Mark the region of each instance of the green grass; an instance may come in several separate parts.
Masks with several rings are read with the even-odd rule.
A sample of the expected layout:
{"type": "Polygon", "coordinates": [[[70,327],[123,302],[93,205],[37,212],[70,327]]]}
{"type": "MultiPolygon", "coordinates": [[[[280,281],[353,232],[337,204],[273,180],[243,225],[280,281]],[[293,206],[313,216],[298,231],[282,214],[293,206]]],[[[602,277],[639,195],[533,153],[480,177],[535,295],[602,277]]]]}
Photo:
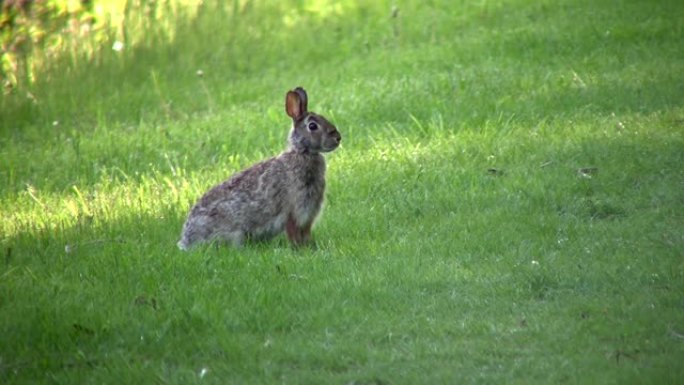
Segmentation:
{"type": "Polygon", "coordinates": [[[208,2],[195,13],[165,14],[165,22],[129,30],[130,44],[117,54],[108,41],[92,60],[69,56],[38,73],[34,84],[2,97],[0,117],[0,383],[318,384],[589,383],[678,383],[684,376],[684,75],[684,5],[677,1],[507,1],[399,1],[393,18],[392,1],[361,5],[351,2],[259,2],[221,6],[208,2]],[[311,109],[332,118],[343,135],[343,146],[329,155],[327,205],[314,231],[317,249],[291,249],[284,238],[239,249],[206,247],[184,254],[175,247],[188,208],[206,189],[236,171],[283,149],[289,123],[283,108],[285,91],[300,84],[309,90],[311,109]]]}

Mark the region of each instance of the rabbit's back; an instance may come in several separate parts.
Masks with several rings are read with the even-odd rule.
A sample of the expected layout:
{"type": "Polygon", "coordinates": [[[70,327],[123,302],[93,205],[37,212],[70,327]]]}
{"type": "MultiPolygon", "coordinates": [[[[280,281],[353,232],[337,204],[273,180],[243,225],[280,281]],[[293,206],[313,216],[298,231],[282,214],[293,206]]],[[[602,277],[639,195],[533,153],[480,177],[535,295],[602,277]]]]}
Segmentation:
{"type": "Polygon", "coordinates": [[[199,241],[207,241],[218,238],[241,244],[245,237],[266,239],[280,233],[283,229],[286,218],[283,212],[284,199],[287,195],[286,184],[282,177],[283,165],[275,159],[270,159],[232,176],[231,178],[207,191],[193,207],[185,223],[179,247],[186,249],[199,241]]]}
{"type": "Polygon", "coordinates": [[[179,247],[186,249],[199,241],[208,241],[214,239],[222,239],[240,245],[246,238],[255,239],[269,239],[283,231],[288,220],[298,225],[310,225],[319,213],[322,205],[325,187],[325,160],[320,154],[301,154],[294,152],[286,152],[277,157],[257,164],[233,176],[224,182],[212,188],[204,194],[192,209],[185,223],[179,247]]]}

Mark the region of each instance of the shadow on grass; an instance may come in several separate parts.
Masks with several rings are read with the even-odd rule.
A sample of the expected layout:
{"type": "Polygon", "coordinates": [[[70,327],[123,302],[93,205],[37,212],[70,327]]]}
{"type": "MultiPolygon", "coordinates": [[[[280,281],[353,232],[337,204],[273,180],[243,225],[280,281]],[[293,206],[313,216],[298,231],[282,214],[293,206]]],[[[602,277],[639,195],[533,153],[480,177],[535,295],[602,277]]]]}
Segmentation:
{"type": "MultiPolygon", "coordinates": [[[[195,331],[211,334],[210,317],[196,309],[194,296],[205,287],[229,286],[227,291],[235,290],[230,285],[237,275],[253,277],[256,282],[301,280],[300,276],[288,266],[287,259],[294,253],[283,236],[271,242],[251,244],[243,248],[201,246],[188,253],[179,251],[176,246],[188,208],[158,201],[150,210],[130,209],[111,219],[93,209],[94,216],[83,216],[73,226],[51,223],[38,227],[28,224],[16,236],[0,236],[0,322],[0,328],[9,343],[0,347],[0,356],[7,357],[0,365],[0,378],[24,378],[30,374],[65,372],[111,367],[112,362],[119,363],[122,341],[127,341],[124,356],[147,362],[150,358],[147,352],[143,358],[137,351],[156,344],[161,337],[141,330],[139,322],[148,322],[158,327],[157,334],[179,336],[178,346],[187,346],[185,339],[195,331]],[[253,270],[251,259],[267,260],[264,270],[253,270]],[[111,353],[102,354],[104,347],[111,353]],[[74,355],[74,348],[82,353],[74,355]]],[[[245,326],[240,316],[248,317],[243,310],[242,315],[221,316],[223,325],[251,333],[250,326],[245,326]]],[[[296,255],[309,255],[319,253],[311,249],[298,249],[296,255]]],[[[250,289],[235,295],[241,298],[251,296],[250,289]]],[[[235,352],[244,350],[237,345],[235,352]]],[[[219,306],[211,311],[221,311],[219,306]]],[[[205,297],[216,299],[213,294],[205,297]]]]}
{"type": "MultiPolygon", "coordinates": [[[[292,255],[284,238],[239,249],[209,247],[185,254],[175,249],[186,208],[162,205],[154,214],[134,212],[115,220],[84,218],[74,226],[29,229],[2,242],[4,258],[0,272],[0,330],[10,343],[0,346],[0,357],[15,357],[0,366],[0,376],[9,379],[43,376],[46,372],[63,374],[83,370],[177,363],[166,349],[180,349],[179,357],[191,357],[187,367],[204,365],[191,359],[228,355],[233,362],[262,356],[252,350],[239,357],[242,345],[263,350],[264,328],[270,333],[287,333],[298,324],[297,311],[256,313],[261,302],[250,298],[272,295],[277,306],[288,307],[291,300],[317,315],[307,299],[300,299],[307,287],[278,303],[278,280],[307,282],[280,264],[292,255]],[[231,300],[248,303],[254,314],[233,315],[221,296],[223,290],[230,290],[231,300]],[[276,287],[258,292],[259,286],[231,287],[238,275],[250,275],[251,279],[276,287]],[[214,339],[217,318],[229,337],[250,339],[224,342],[214,339]],[[252,266],[252,259],[267,260],[266,266],[252,266]],[[285,321],[269,315],[293,314],[285,321]],[[198,305],[197,296],[208,300],[198,305]]],[[[684,176],[679,169],[682,161],[681,142],[645,142],[636,139],[581,143],[569,150],[546,148],[547,152],[556,154],[554,167],[541,168],[523,156],[513,160],[523,165],[493,176],[486,167],[468,172],[478,178],[478,189],[466,197],[455,195],[450,207],[423,208],[427,218],[437,218],[456,206],[458,199],[468,200],[461,218],[472,217],[487,225],[470,229],[471,241],[449,247],[447,251],[459,263],[463,255],[470,255],[469,274],[457,286],[447,273],[439,280],[422,282],[419,274],[415,286],[426,288],[430,304],[436,296],[453,296],[455,286],[465,291],[469,284],[483,279],[483,273],[512,266],[521,255],[514,254],[519,229],[539,229],[531,207],[542,206],[544,212],[585,224],[590,230],[622,225],[621,221],[652,224],[654,220],[679,221],[675,210],[684,198],[680,190],[666,187],[684,182],[684,176]],[[654,213],[659,215],[642,223],[637,219],[654,213]],[[597,170],[577,170],[587,162],[597,170]],[[491,208],[504,208],[493,216],[491,208]],[[540,184],[529,183],[534,179],[542,180],[540,184]],[[499,236],[509,241],[502,245],[499,236]]],[[[559,269],[539,270],[532,266],[515,279],[501,277],[496,286],[509,292],[519,291],[512,298],[522,301],[552,301],[561,290],[569,290],[568,282],[577,277],[557,276],[559,269]],[[511,282],[520,284],[518,288],[506,288],[511,282]]],[[[358,207],[357,191],[336,191],[336,209],[326,213],[322,220],[340,223],[341,210],[358,207]]],[[[380,222],[396,224],[407,210],[392,210],[369,218],[365,212],[351,212],[369,228],[380,222]]],[[[382,202],[400,198],[406,193],[398,185],[382,185],[382,202]]],[[[387,233],[365,245],[385,244],[382,254],[391,255],[407,244],[388,245],[387,233]]],[[[327,234],[338,238],[334,243],[357,242],[343,225],[327,234]]],[[[406,239],[424,230],[414,222],[394,231],[406,239]]],[[[421,160],[428,164],[445,164],[443,154],[429,153],[421,160]]],[[[573,241],[593,247],[608,232],[573,241]]],[[[378,258],[364,254],[337,256],[349,259],[378,258]]],[[[401,267],[394,272],[399,283],[406,261],[400,261],[401,267]]],[[[410,287],[397,289],[403,302],[410,287]]],[[[417,185],[413,188],[434,191],[435,186],[417,185]]],[[[437,235],[451,234],[458,222],[437,235]]],[[[458,186],[467,185],[466,177],[452,182],[458,186]]],[[[679,250],[675,241],[668,250],[669,255],[679,250]]],[[[378,168],[378,172],[394,174],[400,171],[378,168]]],[[[341,180],[339,186],[352,185],[351,180],[341,180]]],[[[422,245],[414,246],[418,260],[422,245]]],[[[472,305],[471,313],[482,308],[472,305]]],[[[359,178],[350,172],[346,178],[359,178]]],[[[543,218],[552,224],[555,218],[543,218]]],[[[429,202],[415,202],[416,207],[429,202]]],[[[563,262],[574,266],[575,260],[563,262]]]]}
{"type": "MultiPolygon", "coordinates": [[[[219,2],[204,2],[196,16],[172,21],[172,40],[153,34],[140,45],[121,52],[105,50],[100,61],[59,64],[33,92],[39,103],[22,100],[1,124],[6,147],[33,147],[24,158],[20,150],[0,172],[10,193],[21,191],[29,184],[47,192],[61,192],[75,183],[85,189],[100,181],[93,169],[118,170],[125,175],[147,174],[148,168],[165,169],[177,162],[190,173],[236,154],[252,146],[260,135],[244,135],[242,125],[231,122],[224,132],[203,135],[200,141],[184,122],[194,122],[193,116],[259,100],[278,100],[254,111],[280,108],[281,95],[292,83],[276,88],[259,80],[272,78],[299,79],[310,77],[317,84],[323,76],[348,77],[341,62],[348,58],[365,64],[354,84],[342,84],[350,89],[349,103],[339,106],[342,122],[376,128],[392,123],[409,134],[417,129],[411,115],[423,124],[438,115],[448,130],[468,129],[511,119],[510,123],[525,126],[560,118],[576,122],[619,114],[649,114],[680,106],[684,90],[673,65],[653,58],[653,52],[668,52],[676,35],[665,21],[650,25],[634,15],[624,21],[611,20],[614,28],[632,31],[615,37],[601,35],[604,29],[519,29],[519,23],[534,15],[539,20],[562,20],[564,26],[586,16],[580,12],[565,20],[565,8],[544,8],[539,19],[537,6],[522,9],[512,5],[502,7],[473,22],[486,30],[479,41],[436,56],[418,57],[428,71],[437,68],[440,76],[410,76],[417,71],[403,62],[399,68],[386,65],[387,55],[401,59],[401,48],[429,53],[434,46],[421,36],[413,18],[400,19],[415,36],[392,35],[388,19],[375,25],[380,36],[362,36],[355,29],[377,16],[362,10],[332,17],[320,17],[306,12],[299,3],[291,14],[304,16],[289,23],[285,4],[254,4],[235,11],[219,2]],[[109,144],[94,147],[96,154],[84,154],[78,139],[97,128],[112,135],[90,134],[93,141],[104,135],[109,144]],[[71,170],[60,184],[53,176],[56,164],[60,170],[71,170]],[[601,60],[597,53],[607,50],[620,60],[601,60]],[[361,55],[353,49],[365,41],[371,46],[361,55]],[[35,128],[27,140],[20,132],[29,127],[35,128]],[[227,154],[226,142],[241,147],[227,154]],[[345,46],[328,53],[335,41],[345,46]],[[45,153],[56,159],[36,162],[45,153]],[[460,59],[484,54],[483,58],[460,59]],[[331,73],[329,67],[340,67],[331,73]]],[[[436,43],[451,42],[463,26],[436,25],[425,33],[445,33],[436,43]]],[[[583,12],[613,12],[612,3],[583,12]]],[[[641,9],[640,1],[629,5],[641,9]]]]}

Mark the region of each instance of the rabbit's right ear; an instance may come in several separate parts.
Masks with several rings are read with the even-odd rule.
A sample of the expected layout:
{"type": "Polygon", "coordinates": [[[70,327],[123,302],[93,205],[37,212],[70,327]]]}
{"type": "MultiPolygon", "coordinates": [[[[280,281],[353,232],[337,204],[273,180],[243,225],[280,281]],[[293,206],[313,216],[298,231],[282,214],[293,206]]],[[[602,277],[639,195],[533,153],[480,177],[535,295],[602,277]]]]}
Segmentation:
{"type": "Polygon", "coordinates": [[[307,95],[304,89],[297,87],[296,89],[287,93],[286,98],[286,111],[289,116],[294,120],[298,120],[303,117],[307,110],[307,95]]]}

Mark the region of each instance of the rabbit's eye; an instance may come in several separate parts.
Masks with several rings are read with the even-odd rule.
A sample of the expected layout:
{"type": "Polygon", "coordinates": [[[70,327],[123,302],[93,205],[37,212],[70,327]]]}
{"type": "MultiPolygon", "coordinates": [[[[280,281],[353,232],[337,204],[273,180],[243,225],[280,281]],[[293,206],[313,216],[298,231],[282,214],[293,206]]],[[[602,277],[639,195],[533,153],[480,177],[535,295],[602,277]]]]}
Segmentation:
{"type": "Polygon", "coordinates": [[[318,129],[318,125],[316,123],[312,122],[311,121],[308,125],[308,129],[311,131],[314,131],[318,129]]]}

